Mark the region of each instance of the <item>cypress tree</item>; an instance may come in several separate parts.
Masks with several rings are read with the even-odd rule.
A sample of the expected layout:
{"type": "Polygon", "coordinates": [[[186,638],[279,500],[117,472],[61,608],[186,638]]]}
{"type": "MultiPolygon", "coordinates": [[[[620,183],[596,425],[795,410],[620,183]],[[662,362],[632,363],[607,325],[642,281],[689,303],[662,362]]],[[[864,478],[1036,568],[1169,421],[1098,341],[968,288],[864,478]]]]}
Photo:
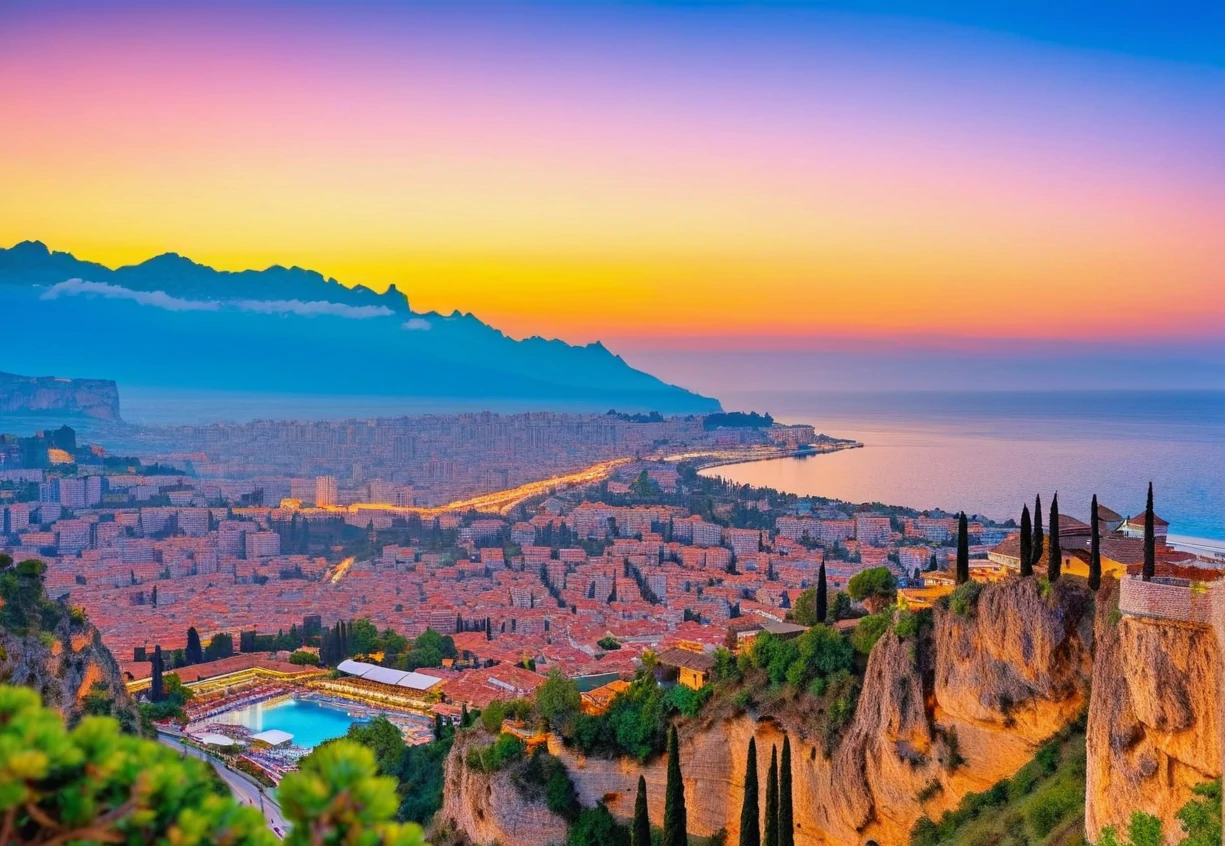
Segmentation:
{"type": "Polygon", "coordinates": [[[187,665],[193,665],[203,662],[203,651],[199,633],[194,626],[188,628],[187,635],[187,643],[185,651],[185,660],[187,665]]]}
{"type": "Polygon", "coordinates": [[[651,846],[651,835],[647,801],[645,776],[639,775],[633,821],[631,832],[631,846],[651,846]]]}
{"type": "Polygon", "coordinates": [[[816,616],[817,622],[822,624],[826,622],[828,613],[828,607],[827,580],[825,564],[822,562],[819,569],[818,578],[818,582],[816,588],[816,616]]]}
{"type": "Polygon", "coordinates": [[[767,776],[763,846],[779,846],[778,816],[779,802],[778,764],[777,746],[772,746],[771,760],[767,776]]]}
{"type": "Polygon", "coordinates": [[[1142,577],[1144,581],[1151,581],[1155,574],[1155,532],[1154,521],[1153,488],[1151,480],[1148,489],[1144,527],[1144,555],[1142,577]]]}
{"type": "Polygon", "coordinates": [[[435,740],[441,741],[443,736],[443,723],[441,714],[436,713],[435,715],[434,732],[435,740]]]}
{"type": "Polygon", "coordinates": [[[1028,505],[1023,507],[1020,528],[1020,548],[1019,553],[1020,575],[1024,577],[1033,575],[1032,563],[1033,559],[1032,546],[1033,541],[1031,520],[1028,505]]]}
{"type": "Polygon", "coordinates": [[[680,764],[679,742],[675,725],[669,732],[666,788],[662,846],[688,846],[687,819],[683,782],[680,764]]]}
{"type": "Polygon", "coordinates": [[[1031,568],[1039,562],[1044,554],[1045,548],[1042,521],[1042,509],[1039,495],[1035,499],[1035,505],[1033,514],[1034,526],[1033,531],[1031,568]]]}
{"type": "Polygon", "coordinates": [[[1052,500],[1050,518],[1048,549],[1048,580],[1052,583],[1058,580],[1061,574],[1061,558],[1062,554],[1060,546],[1058,502],[1057,491],[1052,500]]]}
{"type": "Polygon", "coordinates": [[[470,717],[466,702],[461,704],[460,728],[467,728],[470,722],[470,717]]]}
{"type": "Polygon", "coordinates": [[[163,678],[164,665],[162,651],[160,645],[155,645],[152,661],[152,673],[150,691],[150,699],[154,702],[161,702],[165,698],[163,678]]]}
{"type": "Polygon", "coordinates": [[[1101,586],[1101,563],[1100,540],[1099,509],[1097,497],[1095,493],[1092,498],[1091,509],[1091,543],[1088,580],[1088,587],[1096,592],[1101,586]]]}
{"type": "Polygon", "coordinates": [[[755,738],[751,738],[749,743],[746,764],[743,799],[740,823],[739,846],[761,846],[760,837],[760,811],[758,797],[758,780],[755,738]]]}
{"type": "Polygon", "coordinates": [[[956,562],[956,584],[960,585],[969,581],[969,552],[967,516],[964,511],[959,514],[956,562]]]}
{"type": "Polygon", "coordinates": [[[778,846],[794,846],[794,835],[791,756],[791,748],[788,735],[784,735],[779,780],[778,839],[778,846]]]}

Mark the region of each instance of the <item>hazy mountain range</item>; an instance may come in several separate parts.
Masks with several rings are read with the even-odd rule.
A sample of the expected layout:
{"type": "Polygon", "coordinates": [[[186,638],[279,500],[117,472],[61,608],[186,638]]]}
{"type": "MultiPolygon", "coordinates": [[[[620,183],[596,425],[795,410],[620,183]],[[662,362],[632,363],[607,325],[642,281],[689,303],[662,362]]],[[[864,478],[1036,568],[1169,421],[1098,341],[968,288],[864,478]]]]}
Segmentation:
{"type": "Polygon", "coordinates": [[[719,410],[719,403],[632,368],[600,343],[578,346],[537,337],[516,341],[470,314],[416,313],[395,286],[381,294],[363,287],[349,288],[314,271],[276,266],[261,271],[221,272],[170,252],[136,265],[112,269],[28,240],[0,252],[0,328],[5,336],[0,365],[10,371],[108,379],[134,386],[349,396],[357,395],[489,401],[490,407],[526,402],[602,411],[610,408],[685,413],[719,410]]]}

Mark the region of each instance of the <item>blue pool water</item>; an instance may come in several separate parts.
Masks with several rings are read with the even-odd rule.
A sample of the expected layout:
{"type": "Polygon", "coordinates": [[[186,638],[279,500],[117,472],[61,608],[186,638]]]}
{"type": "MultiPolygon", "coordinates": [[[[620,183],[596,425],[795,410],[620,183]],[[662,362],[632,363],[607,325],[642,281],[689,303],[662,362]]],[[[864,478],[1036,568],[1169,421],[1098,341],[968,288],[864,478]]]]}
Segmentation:
{"type": "Polygon", "coordinates": [[[293,744],[306,748],[312,748],[327,740],[344,735],[351,724],[363,721],[352,717],[343,709],[320,702],[289,699],[270,703],[259,703],[218,716],[215,721],[244,726],[254,733],[270,730],[280,730],[294,735],[293,744]]]}

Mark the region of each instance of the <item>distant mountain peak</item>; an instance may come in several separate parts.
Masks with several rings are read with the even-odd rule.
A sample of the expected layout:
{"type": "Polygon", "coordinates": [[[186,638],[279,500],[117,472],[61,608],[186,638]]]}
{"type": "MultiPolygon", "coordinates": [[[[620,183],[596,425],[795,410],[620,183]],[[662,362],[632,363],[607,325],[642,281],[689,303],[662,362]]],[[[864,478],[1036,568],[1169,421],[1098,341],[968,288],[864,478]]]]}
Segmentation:
{"type": "Polygon", "coordinates": [[[137,264],[139,267],[166,269],[179,267],[215,270],[212,268],[198,263],[186,257],[174,252],[165,252],[137,264]]]}
{"type": "Polygon", "coordinates": [[[140,263],[114,269],[51,250],[40,242],[25,242],[0,251],[0,311],[12,316],[8,365],[15,369],[80,373],[144,386],[295,393],[386,395],[491,400],[490,407],[529,400],[536,404],[601,411],[610,407],[682,413],[719,411],[719,404],[631,367],[597,340],[581,346],[539,337],[515,340],[470,312],[455,309],[448,315],[414,313],[405,294],[394,283],[381,293],[364,286],[348,287],[313,270],[275,265],[263,270],[221,271],[170,251],[140,263]],[[73,345],[45,345],[41,334],[48,325],[106,326],[105,331],[81,333],[73,345]]]}
{"type": "Polygon", "coordinates": [[[51,252],[47,245],[38,240],[24,240],[14,245],[9,251],[20,255],[41,256],[49,256],[51,252]]]}

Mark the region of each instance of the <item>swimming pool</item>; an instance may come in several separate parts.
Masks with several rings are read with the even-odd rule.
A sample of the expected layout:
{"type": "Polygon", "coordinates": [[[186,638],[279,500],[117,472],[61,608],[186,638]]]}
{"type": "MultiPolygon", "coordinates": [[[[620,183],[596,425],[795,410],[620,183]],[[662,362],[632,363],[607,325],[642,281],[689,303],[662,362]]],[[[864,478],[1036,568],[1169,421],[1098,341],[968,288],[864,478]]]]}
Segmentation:
{"type": "Polygon", "coordinates": [[[306,748],[312,748],[327,740],[344,735],[352,724],[365,721],[351,716],[339,706],[311,700],[286,699],[273,702],[258,703],[217,716],[213,721],[243,726],[255,733],[274,729],[288,732],[294,736],[292,744],[306,748]]]}

